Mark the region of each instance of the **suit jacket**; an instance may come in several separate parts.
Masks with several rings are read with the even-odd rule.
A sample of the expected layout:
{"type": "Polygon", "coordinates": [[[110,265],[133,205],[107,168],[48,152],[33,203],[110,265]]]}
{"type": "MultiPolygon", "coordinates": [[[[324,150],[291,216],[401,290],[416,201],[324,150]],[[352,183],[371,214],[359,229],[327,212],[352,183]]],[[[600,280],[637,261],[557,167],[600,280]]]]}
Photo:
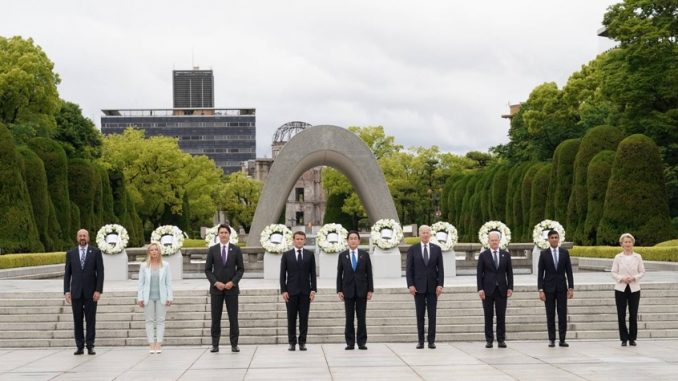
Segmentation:
{"type": "MultiPolygon", "coordinates": [[[[162,260],[162,266],[159,267],[159,280],[160,302],[164,305],[168,300],[173,301],[172,280],[172,275],[168,262],[162,260]]],[[[149,302],[152,271],[150,267],[144,261],[140,266],[138,282],[138,290],[137,301],[144,301],[145,303],[149,302]]]]}
{"type": "Polygon", "coordinates": [[[478,260],[477,269],[477,287],[478,291],[483,290],[488,295],[492,295],[498,285],[501,295],[505,295],[508,289],[513,289],[513,273],[511,257],[508,251],[499,249],[499,267],[497,268],[495,264],[492,252],[489,248],[480,253],[478,260]]]}
{"type": "Polygon", "coordinates": [[[79,245],[67,251],[65,259],[64,293],[70,292],[73,299],[85,298],[86,299],[91,299],[95,291],[103,293],[104,271],[104,265],[101,251],[98,248],[88,245],[84,267],[84,269],[81,267],[79,245]]]}
{"type": "Polygon", "coordinates": [[[356,270],[354,271],[352,265],[350,250],[345,250],[338,255],[337,282],[337,292],[343,292],[345,298],[366,298],[368,292],[373,292],[373,277],[371,261],[368,252],[358,248],[356,270]]]}
{"type": "Polygon", "coordinates": [[[312,291],[317,292],[317,281],[315,257],[312,251],[303,249],[303,260],[301,264],[296,261],[296,247],[283,253],[281,258],[280,279],[280,285],[281,293],[287,292],[291,296],[301,294],[309,295],[312,291]]]}
{"type": "Polygon", "coordinates": [[[221,257],[221,243],[209,247],[205,268],[205,274],[210,283],[210,293],[215,295],[221,293],[228,295],[239,294],[239,282],[242,278],[244,272],[244,268],[242,252],[238,246],[231,244],[228,245],[228,253],[226,263],[223,263],[221,257]],[[222,291],[214,286],[217,281],[224,283],[232,281],[234,285],[230,290],[225,289],[222,291]]]}
{"type": "Polygon", "coordinates": [[[557,268],[556,269],[550,247],[541,251],[538,264],[538,289],[547,292],[565,292],[569,288],[574,288],[571,262],[568,250],[559,247],[558,255],[559,259],[557,268]]]}
{"type": "Polygon", "coordinates": [[[444,272],[442,252],[439,246],[429,242],[429,259],[428,264],[424,263],[422,251],[420,242],[408,248],[406,264],[406,277],[408,288],[414,285],[418,293],[434,292],[438,286],[442,287],[444,283],[444,272]]]}

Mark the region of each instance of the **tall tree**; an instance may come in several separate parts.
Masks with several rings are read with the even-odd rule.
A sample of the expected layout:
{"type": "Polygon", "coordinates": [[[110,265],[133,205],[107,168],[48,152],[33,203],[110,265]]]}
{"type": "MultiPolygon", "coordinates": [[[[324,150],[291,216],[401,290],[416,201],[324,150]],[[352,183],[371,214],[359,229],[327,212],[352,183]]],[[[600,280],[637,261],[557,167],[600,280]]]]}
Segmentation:
{"type": "Polygon", "coordinates": [[[91,120],[83,116],[80,107],[76,104],[66,101],[61,101],[61,107],[56,116],[57,129],[54,137],[63,147],[69,158],[82,158],[89,159],[101,157],[102,135],[91,120]]]}
{"type": "Polygon", "coordinates": [[[249,178],[244,174],[240,172],[235,172],[227,176],[225,183],[219,190],[218,197],[218,207],[225,212],[232,226],[241,226],[247,232],[249,232],[254,214],[262,189],[262,182],[249,178]]]}

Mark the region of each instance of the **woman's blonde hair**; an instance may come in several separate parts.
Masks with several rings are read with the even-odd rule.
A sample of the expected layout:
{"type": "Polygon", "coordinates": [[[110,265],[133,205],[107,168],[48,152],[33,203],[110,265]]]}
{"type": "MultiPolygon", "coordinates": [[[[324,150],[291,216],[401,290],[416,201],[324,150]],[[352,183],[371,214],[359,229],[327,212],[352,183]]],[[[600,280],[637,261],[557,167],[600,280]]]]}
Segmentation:
{"type": "MultiPolygon", "coordinates": [[[[162,251],[159,243],[155,242],[153,242],[149,244],[147,248],[147,253],[145,262],[147,266],[150,266],[151,260],[150,251],[153,246],[155,246],[160,254],[162,254],[162,251]]],[[[162,263],[162,258],[160,258],[160,263],[162,263]]]]}
{"type": "Polygon", "coordinates": [[[622,243],[625,238],[629,238],[632,242],[634,245],[635,243],[635,239],[633,235],[629,233],[624,233],[620,236],[619,241],[619,243],[622,244],[622,243]]]}

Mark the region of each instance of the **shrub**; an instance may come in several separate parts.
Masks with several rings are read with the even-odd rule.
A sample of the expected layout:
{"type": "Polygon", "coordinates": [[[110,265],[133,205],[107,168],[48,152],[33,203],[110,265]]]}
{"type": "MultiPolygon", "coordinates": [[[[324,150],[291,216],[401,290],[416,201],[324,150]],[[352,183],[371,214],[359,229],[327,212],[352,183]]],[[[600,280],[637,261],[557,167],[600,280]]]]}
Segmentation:
{"type": "Polygon", "coordinates": [[[13,254],[0,255],[0,269],[7,269],[23,267],[27,267],[65,263],[65,256],[64,252],[52,252],[48,253],[13,254]]]}
{"type": "Polygon", "coordinates": [[[608,150],[603,150],[594,157],[589,164],[587,174],[587,210],[582,239],[583,244],[590,245],[597,243],[597,233],[598,225],[602,216],[605,196],[607,189],[612,166],[614,160],[615,152],[608,150]]]}
{"type": "Polygon", "coordinates": [[[84,159],[77,158],[69,160],[68,166],[69,190],[72,201],[79,207],[80,227],[86,229],[91,233],[96,231],[94,212],[94,203],[96,188],[96,180],[99,177],[95,175],[93,164],[84,159]]]}
{"type": "Polygon", "coordinates": [[[567,212],[573,181],[573,171],[575,158],[579,148],[581,139],[569,139],[560,143],[554,152],[553,161],[554,165],[550,181],[552,189],[552,216],[563,225],[566,229],[570,229],[567,222],[567,212]]]}
{"type": "Polygon", "coordinates": [[[674,240],[665,241],[657,244],[654,246],[657,247],[674,246],[678,247],[678,239],[674,239],[674,240]]]}
{"type": "Polygon", "coordinates": [[[529,225],[531,212],[532,186],[534,178],[544,165],[544,163],[533,163],[528,169],[523,177],[520,189],[520,206],[517,211],[515,231],[511,230],[516,241],[525,242],[529,242],[531,237],[532,229],[529,225]]]}
{"type": "MultiPolygon", "coordinates": [[[[634,251],[638,253],[642,256],[644,261],[653,261],[678,262],[678,247],[634,247],[634,251]]],[[[613,258],[623,250],[618,246],[575,246],[569,250],[571,256],[576,257],[601,258],[613,258]]]]}
{"type": "Polygon", "coordinates": [[[552,170],[552,163],[546,163],[540,167],[533,177],[531,194],[529,219],[527,232],[529,235],[527,238],[527,242],[531,241],[531,236],[533,227],[547,217],[545,210],[547,195],[551,193],[549,187],[550,177],[552,170]]]}
{"type": "Polygon", "coordinates": [[[491,212],[489,216],[489,220],[505,220],[505,216],[508,180],[509,180],[509,168],[505,166],[500,166],[497,170],[493,178],[491,188],[491,212]]]}
{"type": "Polygon", "coordinates": [[[673,228],[670,221],[663,166],[656,143],[646,136],[639,133],[628,137],[620,143],[616,153],[606,194],[603,215],[598,228],[598,242],[607,243],[616,243],[620,232],[629,232],[635,236],[637,244],[649,246],[670,239],[673,235],[673,228]]]}

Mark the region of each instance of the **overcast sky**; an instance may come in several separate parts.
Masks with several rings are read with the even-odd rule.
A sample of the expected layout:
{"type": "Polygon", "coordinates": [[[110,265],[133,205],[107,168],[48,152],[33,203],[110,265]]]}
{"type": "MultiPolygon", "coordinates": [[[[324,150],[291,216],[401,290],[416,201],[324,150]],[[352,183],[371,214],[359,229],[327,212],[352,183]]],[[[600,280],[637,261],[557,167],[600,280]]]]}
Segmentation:
{"type": "Polygon", "coordinates": [[[3,2],[0,14],[0,35],[30,37],[47,52],[63,82],[58,86],[61,97],[82,106],[84,114],[100,126],[101,108],[172,108],[172,69],[189,69],[194,65],[214,70],[216,108],[257,108],[257,157],[270,156],[270,144],[276,128],[289,121],[348,126],[384,125],[386,132],[406,147],[438,145],[442,151],[464,154],[471,150],[486,151],[489,147],[507,142],[508,121],[499,116],[508,112],[508,104],[525,100],[536,85],[554,80],[561,87],[570,75],[613,43],[596,35],[607,7],[619,1],[604,0],[424,1],[321,1],[255,1],[45,1],[24,0],[3,2]]]}

